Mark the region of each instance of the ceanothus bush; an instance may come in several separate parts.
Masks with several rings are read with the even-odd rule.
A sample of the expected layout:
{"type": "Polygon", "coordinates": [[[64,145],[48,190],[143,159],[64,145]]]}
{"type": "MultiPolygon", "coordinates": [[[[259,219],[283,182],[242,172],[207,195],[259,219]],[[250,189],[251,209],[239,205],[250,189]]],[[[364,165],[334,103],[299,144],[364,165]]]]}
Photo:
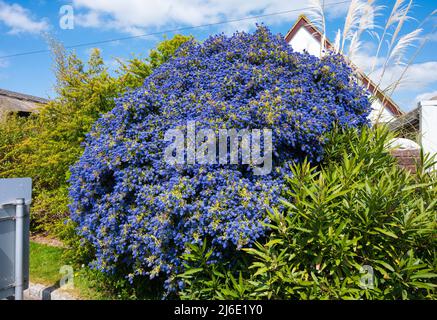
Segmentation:
{"type": "Polygon", "coordinates": [[[235,33],[231,38],[221,34],[209,38],[202,44],[192,41],[182,46],[171,60],[157,69],[145,81],[143,86],[117,99],[115,108],[98,120],[86,141],[83,156],[71,170],[71,216],[78,226],[78,233],[95,248],[96,256],[93,266],[107,273],[122,269],[131,280],[139,276],[165,276],[167,289],[171,290],[176,284],[175,277],[183,268],[180,257],[186,250],[185,243],[198,243],[206,239],[213,248],[216,261],[227,258],[243,246],[249,246],[256,240],[266,235],[266,207],[276,205],[291,161],[300,161],[306,157],[314,163],[322,159],[325,136],[335,123],[339,126],[359,126],[367,123],[370,106],[366,91],[351,77],[352,71],[340,55],[328,55],[320,59],[306,53],[302,54],[294,52],[281,35],[273,36],[266,27],[260,25],[254,33],[235,33]],[[273,170],[269,175],[255,176],[248,165],[168,165],[164,160],[163,152],[170,142],[164,140],[164,134],[168,129],[185,128],[187,121],[196,121],[197,128],[273,129],[273,170]]]}

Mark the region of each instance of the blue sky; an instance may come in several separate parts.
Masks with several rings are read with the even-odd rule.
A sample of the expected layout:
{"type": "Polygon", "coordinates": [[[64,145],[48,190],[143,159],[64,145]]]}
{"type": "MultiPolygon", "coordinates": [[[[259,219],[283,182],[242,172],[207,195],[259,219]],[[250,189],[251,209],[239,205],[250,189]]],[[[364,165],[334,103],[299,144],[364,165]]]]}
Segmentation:
{"type": "MultiPolygon", "coordinates": [[[[29,1],[0,0],[0,57],[38,50],[48,49],[42,34],[47,33],[59,40],[66,46],[164,31],[181,27],[202,25],[257,15],[264,15],[293,10],[293,12],[214,26],[193,29],[180,33],[193,35],[200,40],[219,32],[231,33],[237,30],[252,30],[256,23],[264,22],[273,32],[286,34],[300,13],[306,13],[302,8],[308,8],[314,0],[162,0],[158,1],[140,0],[35,0],[29,1]],[[60,28],[60,8],[65,5],[71,5],[74,10],[74,28],[70,30],[60,28]]],[[[394,92],[393,99],[406,111],[412,109],[417,101],[437,95],[437,15],[427,19],[424,24],[419,25],[433,10],[437,9],[437,1],[423,0],[416,0],[410,12],[411,19],[405,23],[400,35],[411,32],[420,25],[422,39],[426,37],[428,41],[406,73],[405,84],[394,92]]],[[[53,97],[54,80],[51,57],[49,53],[34,54],[0,59],[0,88],[11,90],[44,97],[53,97]]],[[[116,69],[116,58],[126,59],[134,55],[145,56],[165,35],[158,35],[77,48],[76,52],[81,58],[86,59],[92,47],[99,47],[110,70],[116,69]]],[[[377,78],[384,61],[385,48],[378,59],[374,58],[378,41],[365,32],[361,38],[361,47],[354,56],[354,62],[363,69],[369,71],[375,61],[375,72],[371,75],[377,78]]],[[[327,35],[333,42],[338,29],[343,27],[349,4],[341,0],[325,0],[327,35]]],[[[383,25],[389,15],[395,1],[376,1],[376,5],[386,6],[375,19],[376,25],[383,25]]],[[[402,66],[392,64],[387,67],[382,85],[386,85],[404,71],[402,66]]],[[[405,53],[405,62],[414,54],[416,48],[410,47],[405,53]]],[[[171,37],[173,33],[165,31],[166,37],[171,37]]],[[[381,34],[382,30],[377,28],[373,30],[381,34]]],[[[409,0],[404,0],[404,6],[408,5],[409,0]]],[[[396,29],[394,24],[390,34],[396,29]]],[[[360,0],[363,4],[369,0],[360,0]]]]}

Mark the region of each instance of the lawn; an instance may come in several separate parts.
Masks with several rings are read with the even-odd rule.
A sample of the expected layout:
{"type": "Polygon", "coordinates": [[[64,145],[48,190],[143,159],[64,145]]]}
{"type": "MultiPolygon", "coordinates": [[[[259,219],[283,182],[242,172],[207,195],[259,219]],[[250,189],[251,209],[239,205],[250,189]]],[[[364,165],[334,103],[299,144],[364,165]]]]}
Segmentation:
{"type": "MultiPolygon", "coordinates": [[[[63,253],[65,249],[38,243],[31,241],[30,244],[30,282],[42,284],[49,286],[59,286],[59,282],[63,275],[59,272],[62,266],[67,265],[63,258],[63,253]]],[[[90,272],[88,268],[84,267],[74,271],[74,287],[71,289],[62,289],[80,299],[100,300],[105,299],[111,299],[112,297],[103,293],[97,289],[97,284],[89,276],[90,272]]]]}
{"type": "Polygon", "coordinates": [[[33,242],[30,242],[30,277],[31,281],[35,283],[39,283],[47,285],[53,285],[60,280],[61,276],[62,276],[59,271],[62,265],[62,259],[63,249],[33,242]]]}

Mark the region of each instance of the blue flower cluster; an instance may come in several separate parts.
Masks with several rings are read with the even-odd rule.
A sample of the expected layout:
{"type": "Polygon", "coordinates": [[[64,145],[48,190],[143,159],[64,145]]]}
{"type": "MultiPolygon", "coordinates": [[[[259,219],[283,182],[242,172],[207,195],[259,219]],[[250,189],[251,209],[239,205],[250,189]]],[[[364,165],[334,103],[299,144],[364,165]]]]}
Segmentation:
{"type": "Polygon", "coordinates": [[[171,60],[160,67],[145,81],[143,86],[120,97],[115,108],[99,120],[87,138],[84,153],[79,162],[72,167],[70,195],[72,199],[71,210],[72,219],[78,224],[78,232],[94,246],[96,254],[94,267],[107,272],[127,270],[126,276],[130,279],[140,276],[165,276],[167,289],[171,289],[176,275],[183,269],[180,257],[186,250],[186,243],[200,243],[205,237],[214,248],[216,260],[222,259],[265,235],[266,207],[277,204],[289,161],[300,161],[307,156],[313,163],[321,160],[326,134],[335,122],[340,126],[359,126],[367,123],[370,106],[365,90],[351,77],[352,71],[340,55],[328,55],[321,59],[309,55],[294,52],[281,35],[272,35],[266,27],[260,25],[254,33],[237,33],[230,37],[223,35],[212,36],[201,44],[193,41],[182,46],[171,60]],[[188,121],[196,121],[197,128],[226,129],[273,129],[273,171],[269,175],[255,176],[247,165],[184,165],[170,166],[164,160],[164,151],[169,142],[164,141],[164,133],[169,129],[184,128],[188,121]]]}

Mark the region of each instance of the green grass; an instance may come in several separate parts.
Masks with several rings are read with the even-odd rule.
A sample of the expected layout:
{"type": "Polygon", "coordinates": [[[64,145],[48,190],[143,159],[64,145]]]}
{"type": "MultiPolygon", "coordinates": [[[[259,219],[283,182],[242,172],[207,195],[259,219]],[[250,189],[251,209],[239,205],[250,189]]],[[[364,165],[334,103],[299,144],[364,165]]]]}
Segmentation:
{"type": "MultiPolygon", "coordinates": [[[[63,274],[60,273],[60,268],[64,265],[68,265],[63,258],[64,249],[30,241],[30,281],[33,283],[38,283],[50,286],[58,286],[63,274]]],[[[97,289],[98,287],[98,281],[92,277],[92,273],[88,268],[84,267],[74,271],[74,289],[65,289],[65,291],[81,299],[97,300],[112,299],[113,297],[97,289]]]]}
{"type": "Polygon", "coordinates": [[[39,283],[47,285],[52,285],[59,281],[61,276],[59,272],[60,269],[63,264],[62,261],[63,249],[46,245],[30,242],[30,277],[31,281],[35,283],[39,283]]]}

